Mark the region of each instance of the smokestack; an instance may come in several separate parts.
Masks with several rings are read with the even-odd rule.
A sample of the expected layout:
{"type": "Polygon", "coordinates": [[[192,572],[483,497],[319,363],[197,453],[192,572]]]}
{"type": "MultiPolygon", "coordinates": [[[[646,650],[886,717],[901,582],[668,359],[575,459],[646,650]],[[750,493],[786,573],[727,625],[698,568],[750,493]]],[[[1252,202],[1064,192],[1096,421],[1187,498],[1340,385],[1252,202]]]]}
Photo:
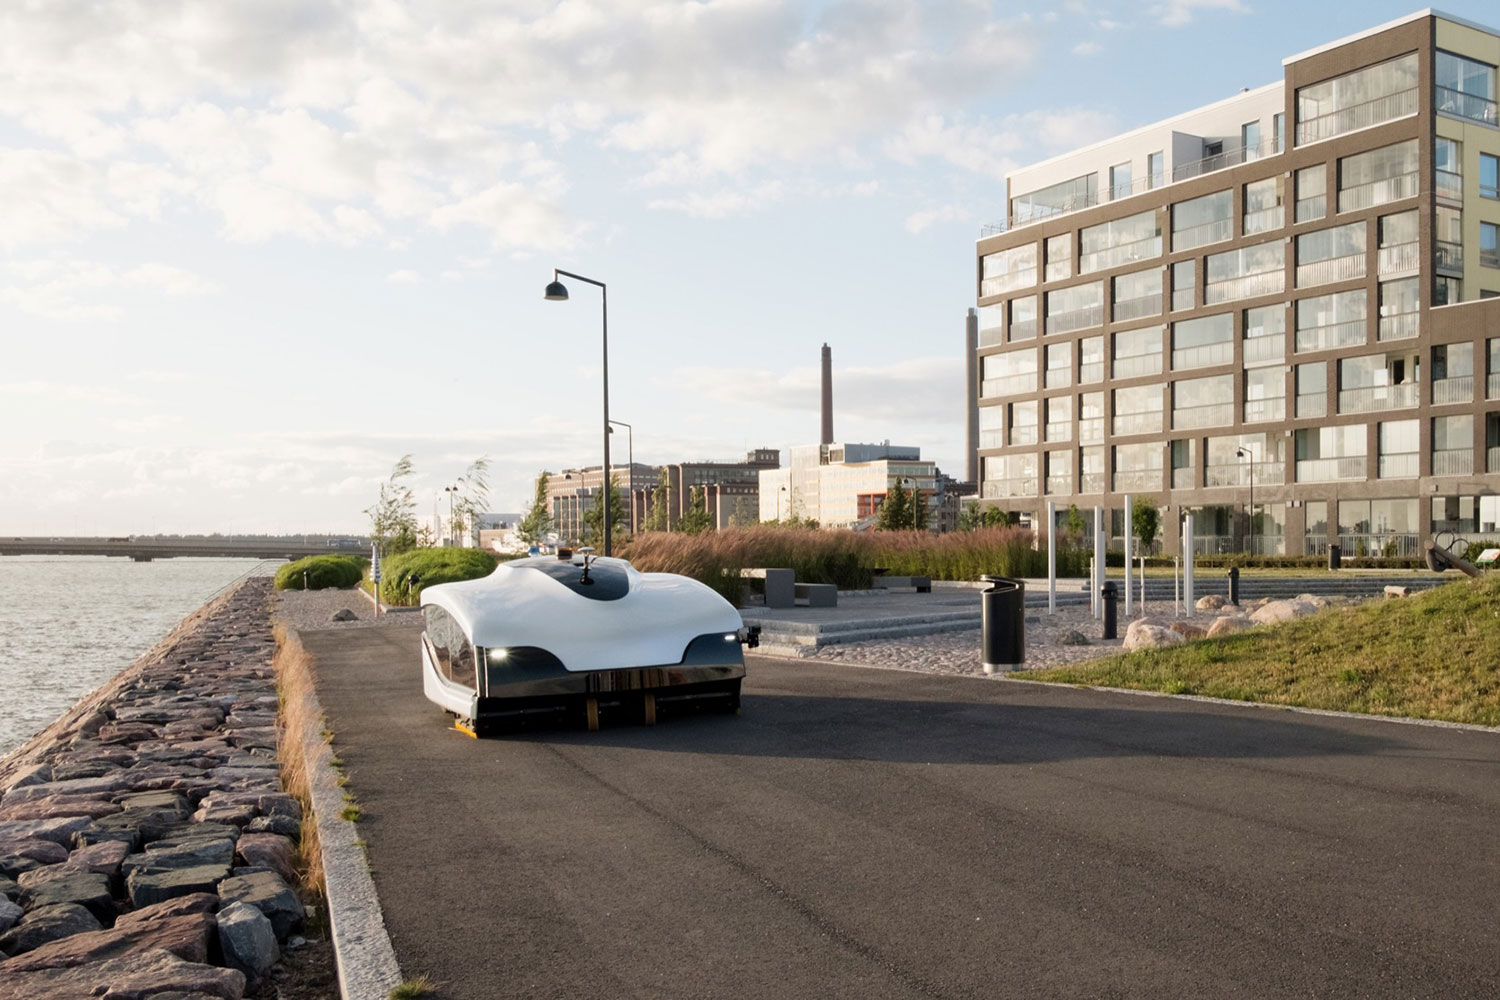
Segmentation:
{"type": "Polygon", "coordinates": [[[834,443],[833,419],[831,348],[826,343],[822,346],[821,361],[822,365],[821,394],[821,437],[820,444],[827,445],[834,443]]]}
{"type": "Polygon", "coordinates": [[[965,445],[966,457],[965,468],[967,482],[978,483],[980,478],[978,453],[979,423],[978,403],[980,384],[980,364],[977,356],[978,340],[978,313],[976,307],[967,310],[965,346],[967,386],[966,397],[966,436],[965,445]]]}

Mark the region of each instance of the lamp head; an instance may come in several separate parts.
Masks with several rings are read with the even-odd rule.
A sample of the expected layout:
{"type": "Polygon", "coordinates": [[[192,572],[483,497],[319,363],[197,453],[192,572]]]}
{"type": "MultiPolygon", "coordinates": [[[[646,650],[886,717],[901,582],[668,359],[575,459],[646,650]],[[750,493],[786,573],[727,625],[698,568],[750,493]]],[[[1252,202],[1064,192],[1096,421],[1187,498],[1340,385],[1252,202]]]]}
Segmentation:
{"type": "Polygon", "coordinates": [[[567,288],[560,281],[554,280],[546,286],[544,294],[544,299],[548,301],[567,301],[569,297],[567,288]]]}

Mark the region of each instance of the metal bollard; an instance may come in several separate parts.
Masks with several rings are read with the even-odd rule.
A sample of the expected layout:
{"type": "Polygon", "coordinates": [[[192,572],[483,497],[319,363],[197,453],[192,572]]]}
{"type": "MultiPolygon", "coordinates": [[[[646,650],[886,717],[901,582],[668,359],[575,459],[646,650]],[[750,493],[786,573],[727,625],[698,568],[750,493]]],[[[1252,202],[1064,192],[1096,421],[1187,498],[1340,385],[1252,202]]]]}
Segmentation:
{"type": "Polygon", "coordinates": [[[1106,640],[1112,640],[1117,638],[1117,591],[1116,584],[1112,581],[1106,581],[1100,592],[1103,610],[1103,625],[1102,638],[1106,640]]]}
{"type": "Polygon", "coordinates": [[[1240,602],[1239,597],[1239,586],[1240,572],[1238,567],[1231,567],[1228,571],[1228,599],[1231,604],[1238,606],[1240,602]]]}
{"type": "Polygon", "coordinates": [[[987,674],[1021,668],[1025,660],[1024,581],[987,575],[979,578],[990,587],[981,592],[981,650],[983,671],[987,674]]]}

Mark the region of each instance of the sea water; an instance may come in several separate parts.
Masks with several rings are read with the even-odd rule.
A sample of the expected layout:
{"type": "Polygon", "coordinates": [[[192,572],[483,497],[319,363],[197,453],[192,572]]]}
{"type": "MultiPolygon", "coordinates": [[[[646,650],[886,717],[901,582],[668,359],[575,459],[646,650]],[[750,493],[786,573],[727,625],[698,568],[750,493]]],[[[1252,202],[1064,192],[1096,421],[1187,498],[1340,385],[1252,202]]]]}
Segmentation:
{"type": "Polygon", "coordinates": [[[177,623],[230,584],[248,575],[274,572],[278,562],[224,558],[173,558],[140,563],[117,557],[91,556],[0,556],[0,754],[7,753],[50,724],[81,697],[103,684],[162,639],[177,623]]]}

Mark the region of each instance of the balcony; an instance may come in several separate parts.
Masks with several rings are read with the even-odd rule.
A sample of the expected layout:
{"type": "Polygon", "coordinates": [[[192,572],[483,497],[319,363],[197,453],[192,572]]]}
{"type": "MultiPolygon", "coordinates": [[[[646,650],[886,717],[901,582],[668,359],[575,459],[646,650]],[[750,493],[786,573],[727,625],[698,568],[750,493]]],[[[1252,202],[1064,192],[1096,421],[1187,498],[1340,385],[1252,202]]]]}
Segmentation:
{"type": "Polygon", "coordinates": [[[1046,333],[1050,335],[1075,331],[1101,325],[1103,320],[1102,306],[1096,305],[1048,315],[1046,319],[1046,333]]]}
{"type": "Polygon", "coordinates": [[[1416,87],[1343,108],[1296,124],[1295,144],[1299,146],[1319,141],[1417,113],[1418,93],[1416,87]]]}
{"type": "Polygon", "coordinates": [[[1490,473],[1500,472],[1500,447],[1489,447],[1486,452],[1486,471],[1490,473]]]}
{"type": "Polygon", "coordinates": [[[1284,398],[1245,400],[1243,407],[1243,422],[1248,423],[1285,420],[1286,407],[1284,398]]]}
{"type": "Polygon", "coordinates": [[[1284,222],[1285,212],[1283,205],[1278,205],[1256,211],[1246,212],[1243,218],[1243,233],[1247,236],[1269,231],[1280,228],[1284,222]]]}
{"type": "Polygon", "coordinates": [[[1233,362],[1233,342],[1220,342],[1173,350],[1172,355],[1172,370],[1179,371],[1228,364],[1233,362]]]}
{"type": "Polygon", "coordinates": [[[994,480],[986,480],[983,484],[983,497],[999,499],[1015,497],[1036,497],[1038,493],[1038,480],[1035,476],[1018,478],[994,480]]]}
{"type": "Polygon", "coordinates": [[[1140,318],[1160,315],[1162,311],[1162,295],[1158,293],[1153,295],[1130,299],[1116,301],[1113,306],[1113,322],[1123,322],[1140,318]]]}
{"type": "Polygon", "coordinates": [[[1285,287],[1285,274],[1283,270],[1276,270],[1205,284],[1205,305],[1210,305],[1283,292],[1285,287]]]}
{"type": "Polygon", "coordinates": [[[1230,219],[1222,219],[1174,231],[1172,235],[1172,249],[1174,253],[1229,240],[1232,235],[1232,223],[1230,219]]]}
{"type": "Polygon", "coordinates": [[[1100,473],[1085,473],[1080,476],[1079,489],[1080,494],[1102,494],[1104,490],[1104,475],[1100,473]]]}
{"type": "Polygon", "coordinates": [[[1044,439],[1047,443],[1070,441],[1072,436],[1072,421],[1063,421],[1044,424],[1044,439]]]}
{"type": "Polygon", "coordinates": [[[1079,364],[1079,384],[1101,382],[1104,377],[1104,365],[1102,361],[1079,364]]]}
{"type": "Polygon", "coordinates": [[[1013,321],[1010,325],[1010,338],[1012,342],[1032,339],[1036,338],[1037,322],[1034,318],[1023,320],[1013,321]]]}
{"type": "Polygon", "coordinates": [[[1004,445],[1003,432],[999,429],[981,429],[979,432],[978,447],[982,449],[999,448],[1004,445]]]}
{"type": "Polygon", "coordinates": [[[1220,403],[1173,409],[1172,414],[1172,430],[1179,430],[1210,427],[1227,426],[1233,423],[1233,403],[1220,403]]]}
{"type": "Polygon", "coordinates": [[[1195,469],[1190,467],[1173,468],[1171,489],[1192,489],[1196,487],[1195,469]]]}
{"type": "Polygon", "coordinates": [[[1036,424],[1027,424],[1023,425],[1014,425],[1010,428],[1009,441],[1010,446],[1020,446],[1033,445],[1038,442],[1038,429],[1036,424]]]}
{"type": "Polygon", "coordinates": [[[1420,266],[1420,244],[1416,241],[1380,247],[1377,256],[1377,274],[1382,277],[1393,276],[1417,271],[1420,266]]]}
{"type": "Polygon", "coordinates": [[[1162,429],[1162,412],[1159,410],[1140,413],[1116,414],[1113,421],[1113,433],[1116,437],[1150,433],[1160,433],[1162,429]]]}
{"type": "Polygon", "coordinates": [[[1049,476],[1045,480],[1046,493],[1051,496],[1072,494],[1071,486],[1072,477],[1068,475],[1049,476]]]}
{"type": "Polygon", "coordinates": [[[983,380],[981,386],[981,396],[986,398],[1012,396],[1032,393],[1036,392],[1037,386],[1035,373],[987,379],[983,380]]]}
{"type": "Polygon", "coordinates": [[[1431,401],[1431,405],[1440,405],[1473,402],[1473,375],[1467,375],[1433,380],[1431,401]]]}
{"type": "Polygon", "coordinates": [[[1386,178],[1369,183],[1341,189],[1338,195],[1338,209],[1340,213],[1354,211],[1415,197],[1419,194],[1418,174],[1414,172],[1386,178]]]}
{"type": "Polygon", "coordinates": [[[1104,418],[1079,419],[1079,442],[1098,442],[1104,440],[1104,418]]]}
{"type": "Polygon", "coordinates": [[[1323,260],[1299,265],[1296,271],[1296,284],[1298,288],[1303,288],[1366,277],[1366,254],[1360,253],[1351,255],[1323,260]]]}
{"type": "Polygon", "coordinates": [[[1339,543],[1345,556],[1377,555],[1387,557],[1407,557],[1419,555],[1421,551],[1418,535],[1409,533],[1379,533],[1377,534],[1339,534],[1339,543]]]}
{"type": "Polygon", "coordinates": [[[1435,169],[1435,187],[1434,192],[1436,196],[1452,202],[1462,202],[1463,196],[1462,176],[1458,173],[1440,169],[1435,169]]]}
{"type": "Polygon", "coordinates": [[[1044,383],[1045,388],[1049,390],[1070,387],[1072,383],[1072,374],[1069,368],[1053,368],[1045,370],[1044,383]]]}
{"type": "Polygon", "coordinates": [[[1468,94],[1442,86],[1434,86],[1434,110],[1443,113],[1493,126],[1497,126],[1497,106],[1495,101],[1489,100],[1479,95],[1468,94]]]}
{"type": "Polygon", "coordinates": [[[1419,330],[1419,318],[1417,313],[1404,313],[1390,316],[1384,316],[1379,319],[1377,339],[1382,342],[1417,338],[1419,330]]]}
{"type": "Polygon", "coordinates": [[[1284,485],[1284,464],[1280,462],[1257,462],[1249,464],[1242,461],[1231,464],[1211,464],[1206,467],[1206,485],[1210,487],[1246,487],[1250,481],[1250,464],[1254,466],[1254,481],[1256,485],[1284,485]]]}
{"type": "Polygon", "coordinates": [[[1295,204],[1295,222],[1299,224],[1305,222],[1319,220],[1326,217],[1326,195],[1321,194],[1297,200],[1295,204]]]}
{"type": "Polygon", "coordinates": [[[1148,354],[1129,356],[1116,358],[1113,365],[1113,377],[1118,380],[1162,373],[1160,352],[1148,354]]]}
{"type": "Polygon", "coordinates": [[[1037,285],[1037,268],[1032,266],[982,278],[980,286],[980,296],[985,297],[998,295],[1031,287],[1037,285]]]}
{"type": "Polygon", "coordinates": [[[1161,257],[1162,239],[1157,235],[1083,254],[1080,258],[1079,271],[1081,275],[1137,262],[1161,257]]]}
{"type": "Polygon", "coordinates": [[[1366,321],[1361,318],[1355,320],[1296,330],[1295,350],[1300,353],[1363,345],[1367,339],[1366,321]]]}
{"type": "Polygon", "coordinates": [[[1243,342],[1243,362],[1246,367],[1280,362],[1285,359],[1285,335],[1272,335],[1247,339],[1243,342]]]}
{"type": "Polygon", "coordinates": [[[1463,269],[1463,248],[1461,243],[1438,240],[1435,244],[1435,258],[1434,262],[1437,269],[1449,271],[1461,276],[1463,269]]]}
{"type": "Polygon", "coordinates": [[[1472,448],[1446,450],[1434,450],[1431,457],[1432,465],[1432,475],[1437,476],[1472,475],[1474,471],[1473,452],[1472,448]]]}
{"type": "Polygon", "coordinates": [[[1296,481],[1300,483],[1363,480],[1367,477],[1367,458],[1363,455],[1334,458],[1310,460],[1300,460],[1296,462],[1296,481]]]}
{"type": "Polygon", "coordinates": [[[1488,400],[1500,399],[1500,372],[1494,372],[1487,376],[1486,392],[1488,400]]]}
{"type": "Polygon", "coordinates": [[[1114,475],[1114,492],[1144,492],[1157,491],[1162,488],[1162,470],[1158,468],[1138,471],[1117,471],[1114,475]]]}
{"type": "Polygon", "coordinates": [[[1393,409],[1415,408],[1420,401],[1417,383],[1405,383],[1398,385],[1365,387],[1342,390],[1338,392],[1338,410],[1339,414],[1370,413],[1393,409]]]}
{"type": "Polygon", "coordinates": [[[1326,417],[1327,413],[1327,400],[1326,391],[1300,395],[1296,396],[1295,415],[1298,419],[1326,417]]]}
{"type": "Polygon", "coordinates": [[[1380,454],[1378,461],[1378,478],[1382,479],[1403,478],[1415,478],[1419,475],[1420,463],[1418,453],[1380,454]]]}

